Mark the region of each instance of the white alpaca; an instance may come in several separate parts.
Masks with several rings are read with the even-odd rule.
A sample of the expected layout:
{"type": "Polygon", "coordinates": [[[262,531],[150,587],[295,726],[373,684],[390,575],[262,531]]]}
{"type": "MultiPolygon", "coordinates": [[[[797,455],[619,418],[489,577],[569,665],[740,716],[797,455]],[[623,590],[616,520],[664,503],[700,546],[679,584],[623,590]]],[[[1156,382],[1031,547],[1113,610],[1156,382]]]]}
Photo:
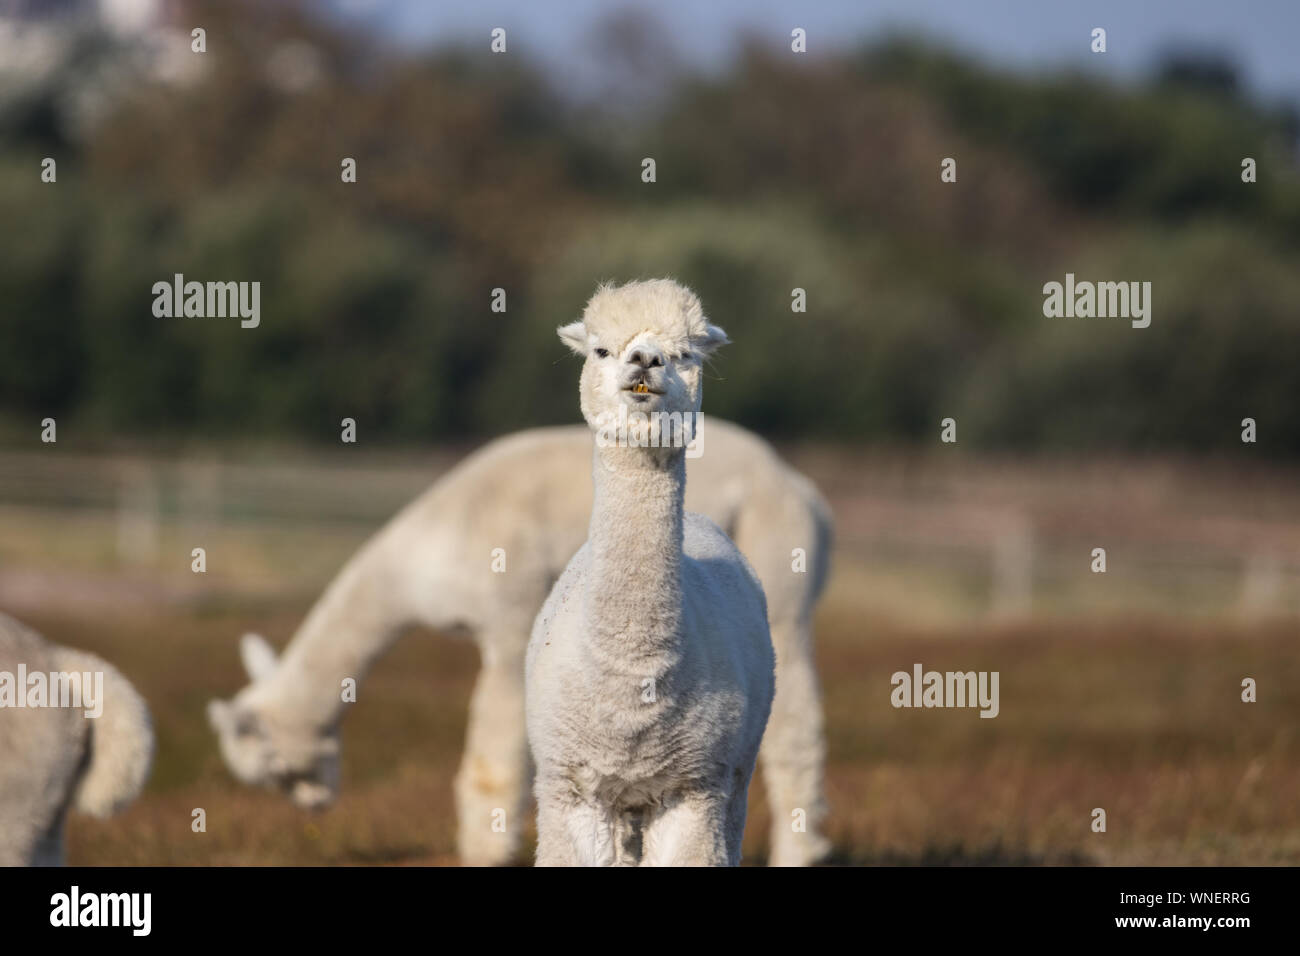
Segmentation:
{"type": "Polygon", "coordinates": [[[700,410],[702,361],[727,339],[722,330],[708,323],[694,294],[667,279],[598,288],[581,320],[560,330],[561,338],[585,360],[580,383],[581,412],[596,434],[593,470],[595,494],[587,541],[567,566],[536,620],[525,661],[528,738],[536,764],[538,865],[739,865],[750,780],[773,699],[775,659],[760,580],[733,543],[710,519],[685,511],[685,448],[681,422],[693,423],[700,410]]]}
{"type": "Polygon", "coordinates": [[[148,710],[142,698],[114,667],[92,655],[54,645],[12,618],[0,613],[0,866],[59,865],[63,862],[63,829],[68,808],[102,818],[117,812],[138,795],[148,775],[153,749],[153,736],[148,710]],[[43,699],[34,697],[38,682],[47,688],[43,699]],[[80,706],[49,706],[54,703],[79,702],[80,706]],[[28,706],[18,706],[17,694],[23,694],[28,706]],[[27,676],[20,687],[18,674],[27,676]]]}
{"type": "MultiPolygon", "coordinates": [[[[246,635],[240,649],[252,682],[231,701],[213,701],[208,712],[231,772],[244,782],[279,786],[305,807],[327,803],[337,792],[342,679],[362,680],[369,667],[409,625],[472,633],[481,650],[482,666],[470,705],[466,745],[456,784],[459,856],[468,864],[504,863],[515,856],[528,795],[528,754],[524,722],[524,654],[533,620],[556,579],[585,539],[592,506],[591,434],[586,425],[528,430],[490,443],[459,464],[399,513],[352,557],[314,606],[279,660],[264,640],[246,635]],[[494,824],[506,810],[505,833],[494,824]]],[[[784,464],[768,445],[740,427],[709,418],[700,436],[704,454],[688,461],[687,507],[712,518],[731,535],[763,581],[777,660],[777,693],[761,756],[772,816],[772,865],[805,865],[825,854],[822,713],[812,651],[812,613],[829,571],[830,512],[811,483],[784,464]],[[803,553],[807,571],[793,569],[795,549],[803,553]],[[806,818],[806,829],[791,826],[796,818],[806,818]]]]}

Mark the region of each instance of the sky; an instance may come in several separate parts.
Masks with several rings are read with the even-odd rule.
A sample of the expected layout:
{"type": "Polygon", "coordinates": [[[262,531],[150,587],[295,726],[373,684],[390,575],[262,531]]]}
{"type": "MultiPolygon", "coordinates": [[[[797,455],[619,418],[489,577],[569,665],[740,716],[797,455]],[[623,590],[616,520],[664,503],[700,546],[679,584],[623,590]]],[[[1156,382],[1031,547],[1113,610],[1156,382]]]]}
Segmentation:
{"type": "Polygon", "coordinates": [[[1067,67],[1107,73],[1122,81],[1146,76],[1164,51],[1172,47],[1208,50],[1227,55],[1237,66],[1248,90],[1267,99],[1286,98],[1300,103],[1300,0],[916,0],[656,0],[651,4],[595,0],[480,0],[455,4],[442,0],[330,0],[340,18],[369,26],[402,46],[423,47],[451,40],[487,43],[491,28],[506,27],[510,48],[555,65],[571,64],[587,55],[584,44],[592,24],[607,14],[632,7],[648,10],[669,30],[677,47],[696,68],[706,71],[725,67],[741,27],[786,45],[793,26],[807,29],[809,52],[835,48],[897,28],[927,35],[993,64],[1014,68],[1056,70],[1067,67]],[[1106,28],[1108,53],[1101,55],[1090,52],[1092,28],[1106,28]]]}

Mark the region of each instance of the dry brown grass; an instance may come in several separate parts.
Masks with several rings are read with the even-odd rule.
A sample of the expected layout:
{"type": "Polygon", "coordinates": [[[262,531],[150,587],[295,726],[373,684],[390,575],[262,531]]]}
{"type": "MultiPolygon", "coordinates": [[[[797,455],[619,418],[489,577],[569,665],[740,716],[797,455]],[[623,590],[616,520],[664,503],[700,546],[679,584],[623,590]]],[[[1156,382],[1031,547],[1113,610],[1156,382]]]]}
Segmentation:
{"type": "MultiPolygon", "coordinates": [[[[1014,627],[928,630],[869,624],[831,603],[818,621],[830,745],[828,783],[837,863],[1293,864],[1300,861],[1300,664],[1291,627],[1201,628],[1120,619],[1073,626],[1026,623],[1014,627]],[[928,669],[999,670],[1002,714],[990,721],[972,711],[893,709],[889,702],[890,674],[920,661],[928,669]],[[1239,702],[1242,676],[1260,681],[1259,703],[1239,702]],[[1108,811],[1108,833],[1090,832],[1091,810],[1099,805],[1108,811]]],[[[303,814],[277,794],[241,788],[225,772],[203,717],[206,699],[242,685],[233,639],[246,628],[284,636],[298,619],[288,610],[259,616],[226,612],[92,621],[44,614],[30,620],[52,639],[98,651],[121,666],[152,702],[160,750],[145,797],[110,823],[75,818],[70,826],[69,861],[83,864],[455,864],[451,788],[477,659],[473,646],[424,632],[412,633],[375,669],[344,725],[344,791],[339,804],[320,815],[303,814]],[[191,833],[191,810],[207,811],[207,833],[191,833]]],[[[767,808],[756,786],[747,836],[747,857],[761,861],[766,849],[767,808]]]]}

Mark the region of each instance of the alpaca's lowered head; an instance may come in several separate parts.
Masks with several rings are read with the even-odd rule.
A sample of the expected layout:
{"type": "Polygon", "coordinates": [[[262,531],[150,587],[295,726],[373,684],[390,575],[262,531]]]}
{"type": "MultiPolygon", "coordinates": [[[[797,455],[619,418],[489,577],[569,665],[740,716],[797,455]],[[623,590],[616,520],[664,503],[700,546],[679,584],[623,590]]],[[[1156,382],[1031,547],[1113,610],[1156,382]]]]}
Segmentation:
{"type": "Polygon", "coordinates": [[[629,282],[621,286],[601,284],[586,306],[582,319],[557,330],[561,339],[577,354],[586,358],[580,381],[580,404],[585,419],[595,429],[607,427],[622,417],[636,413],[651,417],[658,413],[687,416],[700,412],[702,396],[702,362],[728,339],[724,331],[708,322],[696,294],[670,279],[629,282]]]}
{"type": "Polygon", "coordinates": [[[264,639],[254,634],[246,634],[240,644],[240,654],[252,683],[229,701],[211,700],[208,705],[209,723],[218,736],[220,751],[232,774],[243,783],[273,787],[288,794],[303,809],[317,809],[334,801],[339,787],[339,746],[336,729],[316,730],[290,725],[278,718],[278,709],[268,705],[266,699],[267,683],[279,665],[274,651],[264,639]]]}

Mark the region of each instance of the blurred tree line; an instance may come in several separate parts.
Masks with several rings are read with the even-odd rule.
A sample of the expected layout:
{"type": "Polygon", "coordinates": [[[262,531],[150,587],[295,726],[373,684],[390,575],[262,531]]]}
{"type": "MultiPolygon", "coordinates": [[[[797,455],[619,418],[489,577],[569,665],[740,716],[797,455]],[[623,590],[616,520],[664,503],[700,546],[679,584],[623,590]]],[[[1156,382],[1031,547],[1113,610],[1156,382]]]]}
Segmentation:
{"type": "Polygon", "coordinates": [[[553,330],[578,314],[598,280],[673,275],[692,286],[736,342],[712,363],[706,409],[776,436],[900,442],[933,441],[943,416],[958,418],[962,444],[1069,449],[1239,449],[1240,419],[1256,417],[1265,455],[1300,455],[1300,178],[1295,111],[1252,103],[1239,91],[1231,65],[1175,55],[1143,85],[1123,88],[1078,75],[1035,77],[1000,72],[912,40],[887,39],[838,56],[799,57],[752,42],[724,76],[673,75],[657,97],[588,99],[559,94],[545,71],[522,55],[448,49],[398,59],[281,5],[201,5],[210,40],[204,76],[192,84],[132,83],[85,136],[68,132],[58,120],[68,85],[125,55],[111,43],[84,44],[44,82],[0,101],[0,436],[12,444],[35,441],[41,417],[56,416],[64,434],[101,441],[239,438],[337,439],[341,417],[356,418],[363,441],[409,442],[497,434],[528,425],[578,421],[575,368],[553,330]],[[1044,319],[1041,286],[1069,272],[1081,279],[1153,282],[1153,324],[1141,331],[1118,319],[1044,319]],[[177,273],[196,280],[261,281],[261,327],[243,331],[234,319],[154,318],[152,285],[177,273]],[[288,89],[265,69],[290,41],[320,62],[315,80],[288,89]],[[39,182],[43,156],[58,158],[58,184],[39,182]],[[940,183],[940,158],[957,159],[958,183],[940,183]],[[340,181],[341,158],[356,158],[358,183],[340,181]],[[1258,183],[1241,183],[1244,156],[1258,160],[1258,183]],[[641,182],[641,158],[655,158],[658,182],[641,182]],[[807,312],[791,312],[794,288],[806,289],[807,312]],[[506,290],[507,311],[492,312],[492,289],[506,290]]]}

